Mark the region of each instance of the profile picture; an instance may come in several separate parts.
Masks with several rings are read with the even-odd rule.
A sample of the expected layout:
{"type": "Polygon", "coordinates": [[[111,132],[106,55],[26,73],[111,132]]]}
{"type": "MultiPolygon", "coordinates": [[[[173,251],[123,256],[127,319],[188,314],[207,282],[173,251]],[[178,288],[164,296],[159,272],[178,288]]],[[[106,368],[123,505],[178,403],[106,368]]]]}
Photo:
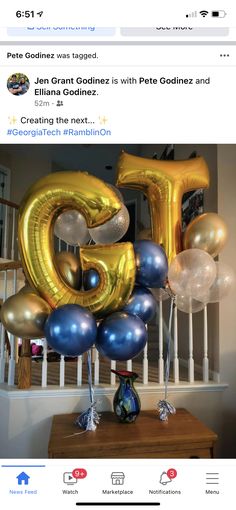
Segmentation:
{"type": "Polygon", "coordinates": [[[21,96],[25,94],[29,89],[30,83],[28,78],[25,74],[19,73],[15,73],[10,76],[7,81],[7,86],[8,90],[12,95],[17,96],[21,96]]]}

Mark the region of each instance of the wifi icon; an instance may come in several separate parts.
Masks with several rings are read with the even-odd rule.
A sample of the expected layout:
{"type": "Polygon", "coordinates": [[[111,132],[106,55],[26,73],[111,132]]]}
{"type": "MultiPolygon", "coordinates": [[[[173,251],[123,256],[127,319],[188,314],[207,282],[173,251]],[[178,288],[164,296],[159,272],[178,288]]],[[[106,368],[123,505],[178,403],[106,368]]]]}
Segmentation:
{"type": "Polygon", "coordinates": [[[202,17],[206,17],[207,16],[209,12],[207,10],[204,10],[200,11],[200,13],[202,17]]]}

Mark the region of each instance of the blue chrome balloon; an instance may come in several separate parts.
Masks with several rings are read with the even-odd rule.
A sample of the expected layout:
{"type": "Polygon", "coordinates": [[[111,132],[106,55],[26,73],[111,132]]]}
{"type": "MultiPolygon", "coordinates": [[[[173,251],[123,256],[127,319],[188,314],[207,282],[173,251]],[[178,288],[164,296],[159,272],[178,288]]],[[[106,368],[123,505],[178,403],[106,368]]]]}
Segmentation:
{"type": "Polygon", "coordinates": [[[86,291],[95,288],[99,285],[100,279],[99,274],[96,270],[92,269],[83,272],[83,282],[84,290],[86,291]]]}
{"type": "Polygon", "coordinates": [[[167,258],[165,252],[161,246],[152,241],[146,240],[142,240],[134,242],[134,249],[136,257],[136,283],[144,286],[149,287],[157,288],[164,287],[167,276],[168,270],[168,263],[167,258]]]}
{"type": "Polygon", "coordinates": [[[140,286],[135,286],[133,291],[130,297],[128,302],[122,310],[133,315],[136,315],[146,323],[153,318],[156,312],[157,303],[154,297],[151,292],[147,288],[140,286]]]}
{"type": "Polygon", "coordinates": [[[147,331],[144,322],[139,317],[122,312],[115,312],[102,321],[99,326],[96,344],[96,347],[101,354],[112,360],[118,360],[123,361],[131,359],[139,354],[145,346],[147,339],[147,331]]]}
{"type": "Polygon", "coordinates": [[[50,346],[57,352],[65,356],[78,356],[82,354],[92,347],[96,339],[97,329],[96,322],[91,312],[81,306],[73,304],[69,304],[56,308],[48,318],[45,325],[45,332],[46,338],[50,346]]]}

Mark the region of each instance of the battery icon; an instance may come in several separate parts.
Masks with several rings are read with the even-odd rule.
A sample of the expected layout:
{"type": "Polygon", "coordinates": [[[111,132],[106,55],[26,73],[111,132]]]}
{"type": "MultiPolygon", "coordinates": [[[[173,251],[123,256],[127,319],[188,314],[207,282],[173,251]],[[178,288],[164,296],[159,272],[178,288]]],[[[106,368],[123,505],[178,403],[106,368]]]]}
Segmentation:
{"type": "Polygon", "coordinates": [[[223,10],[218,10],[220,11],[212,11],[211,14],[212,17],[224,18],[225,17],[227,13],[223,10]]]}

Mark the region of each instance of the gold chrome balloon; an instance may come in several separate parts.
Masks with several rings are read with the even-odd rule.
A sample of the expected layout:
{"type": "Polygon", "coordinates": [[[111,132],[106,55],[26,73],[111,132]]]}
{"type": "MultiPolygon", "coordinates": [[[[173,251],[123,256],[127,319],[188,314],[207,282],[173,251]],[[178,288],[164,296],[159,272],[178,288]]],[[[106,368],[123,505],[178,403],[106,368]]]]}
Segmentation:
{"type": "Polygon", "coordinates": [[[221,251],[224,247],[227,241],[228,236],[228,232],[227,227],[223,219],[216,213],[205,213],[198,216],[193,220],[188,225],[184,235],[184,249],[194,248],[198,248],[203,250],[209,253],[213,258],[217,256],[221,251]]]}
{"type": "Polygon", "coordinates": [[[70,252],[63,251],[55,255],[56,262],[56,266],[59,272],[66,284],[75,289],[79,289],[81,284],[81,270],[79,258],[74,254],[70,252]]]}
{"type": "Polygon", "coordinates": [[[52,311],[49,305],[42,298],[31,291],[32,292],[21,292],[7,299],[4,303],[1,309],[1,319],[3,324],[7,331],[18,337],[31,339],[44,337],[43,327],[48,316],[52,311]]]}
{"type": "Polygon", "coordinates": [[[171,161],[148,159],[135,156],[122,152],[118,162],[118,172],[116,185],[122,187],[126,187],[142,191],[147,197],[149,204],[151,217],[152,237],[155,242],[162,245],[166,253],[169,262],[182,250],[181,233],[181,204],[183,194],[189,191],[200,188],[207,188],[209,185],[209,174],[207,165],[205,161],[202,157],[180,161],[171,161]]]}
{"type": "Polygon", "coordinates": [[[135,259],[132,244],[126,243],[112,246],[88,247],[80,250],[81,262],[83,270],[94,268],[100,273],[100,283],[98,287],[87,292],[77,291],[66,284],[57,269],[53,246],[53,228],[56,218],[61,212],[71,209],[77,210],[83,214],[89,228],[99,226],[114,216],[120,209],[122,204],[113,191],[101,180],[82,172],[62,172],[52,174],[40,180],[29,189],[20,206],[19,212],[18,235],[22,263],[30,283],[49,304],[53,308],[66,304],[78,304],[85,307],[100,316],[123,305],[128,299],[134,285],[135,273],[135,259]]]}

